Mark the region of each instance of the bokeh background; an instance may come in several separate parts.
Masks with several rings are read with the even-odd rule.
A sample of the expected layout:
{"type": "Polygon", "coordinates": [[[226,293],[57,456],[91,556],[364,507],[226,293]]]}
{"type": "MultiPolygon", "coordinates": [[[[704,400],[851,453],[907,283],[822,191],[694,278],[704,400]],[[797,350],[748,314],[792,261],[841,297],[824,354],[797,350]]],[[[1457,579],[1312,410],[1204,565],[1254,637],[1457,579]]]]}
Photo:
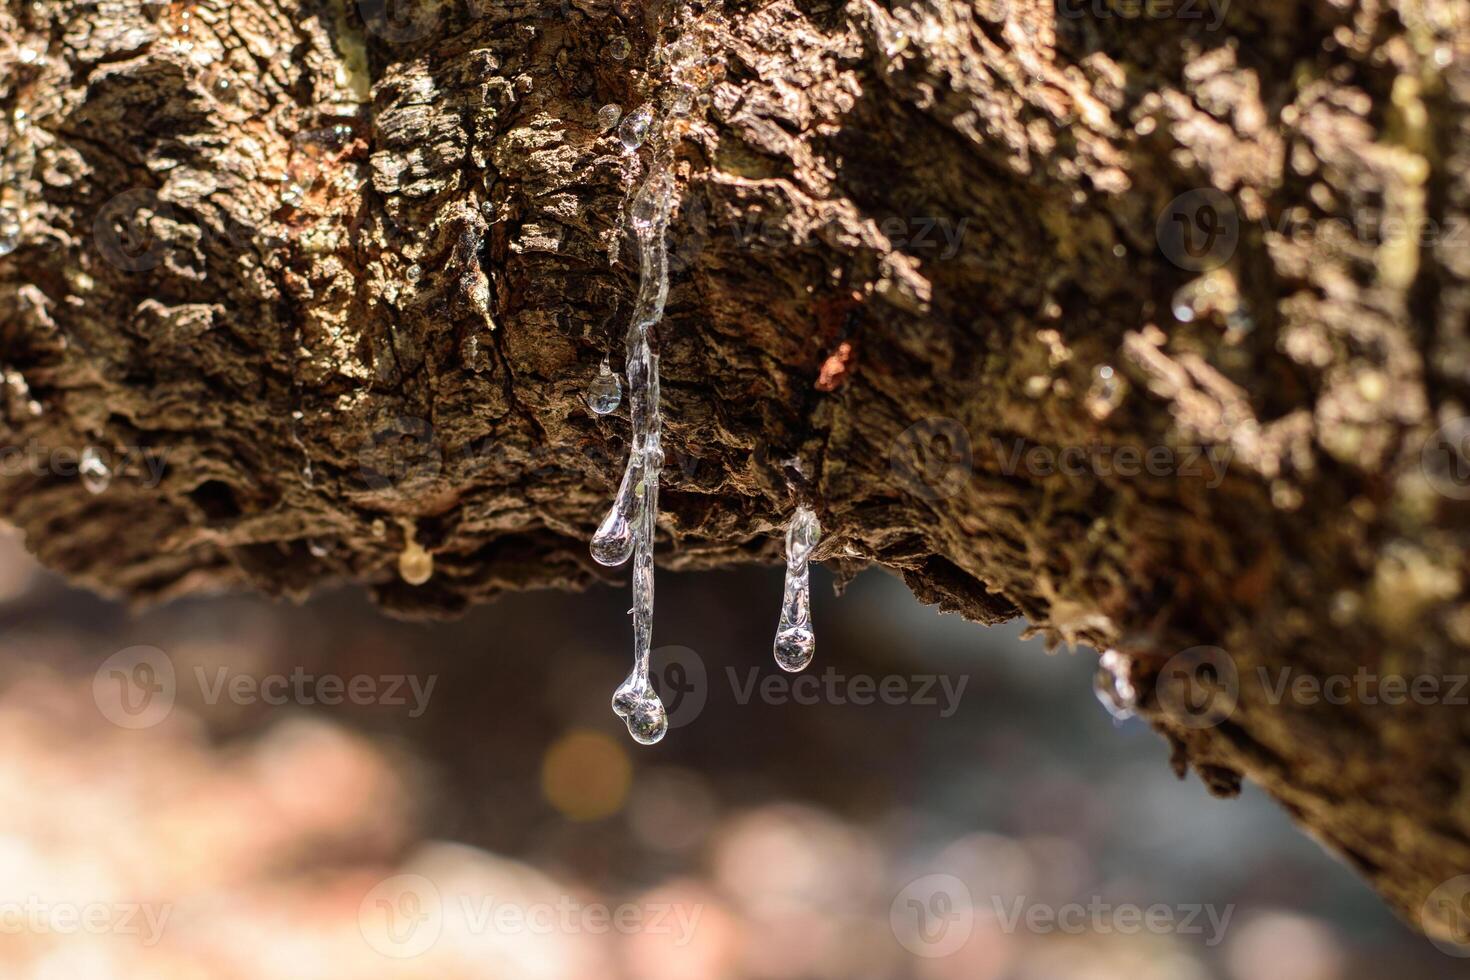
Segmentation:
{"type": "Polygon", "coordinates": [[[1470,975],[1470,970],[1398,922],[1362,883],[1252,788],[1228,802],[1171,773],[1166,744],[1137,720],[1116,723],[1094,697],[1092,651],[1048,653],[1016,625],[987,629],[921,607],[896,578],[870,570],[836,598],[826,573],[814,573],[817,684],[794,688],[769,653],[782,583],[778,568],[659,577],[655,659],[676,726],[656,747],[634,745],[607,704],[631,657],[626,589],[512,595],[450,624],[392,622],[346,589],[299,607],[246,596],[199,599],[135,614],[39,572],[14,535],[0,540],[0,977],[9,978],[691,978],[963,978],[967,980],[1333,980],[1470,975]],[[1128,913],[1157,905],[1150,929],[1128,913]]]}

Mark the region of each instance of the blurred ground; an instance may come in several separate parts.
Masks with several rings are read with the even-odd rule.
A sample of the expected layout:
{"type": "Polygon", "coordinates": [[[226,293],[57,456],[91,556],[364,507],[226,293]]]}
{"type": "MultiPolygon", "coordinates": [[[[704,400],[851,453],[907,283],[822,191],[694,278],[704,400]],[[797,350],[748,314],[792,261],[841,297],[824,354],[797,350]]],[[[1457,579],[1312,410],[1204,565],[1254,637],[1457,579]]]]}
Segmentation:
{"type": "Polygon", "coordinates": [[[659,577],[655,656],[675,727],[659,746],[635,746],[607,705],[630,659],[626,590],[511,596],[456,623],[422,627],[385,620],[354,594],[327,595],[301,608],[241,597],[185,602],[137,616],[39,574],[13,539],[0,546],[0,978],[634,978],[963,978],[967,980],[1337,980],[1468,975],[1465,966],[1398,923],[1347,869],[1323,853],[1258,793],[1220,802],[1170,773],[1165,744],[1135,720],[1117,726],[1092,696],[1093,653],[1047,655],[1012,627],[985,630],[919,606],[897,580],[868,572],[839,600],[821,572],[813,583],[818,655],[804,683],[777,672],[769,653],[781,587],[779,570],[659,577]]]}

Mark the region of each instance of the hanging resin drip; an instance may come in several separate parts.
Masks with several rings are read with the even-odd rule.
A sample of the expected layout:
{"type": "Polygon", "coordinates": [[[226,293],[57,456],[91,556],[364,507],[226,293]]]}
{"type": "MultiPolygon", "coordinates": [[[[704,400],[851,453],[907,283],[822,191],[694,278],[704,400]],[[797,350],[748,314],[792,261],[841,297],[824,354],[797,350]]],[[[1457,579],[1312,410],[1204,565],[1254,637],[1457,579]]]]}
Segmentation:
{"type": "Polygon", "coordinates": [[[637,452],[630,456],[613,504],[592,538],[589,549],[592,556],[600,565],[614,567],[622,564],[632,557],[634,550],[635,525],[642,496],[643,468],[637,452]]]}
{"type": "Polygon", "coordinates": [[[1131,678],[1132,659],[1110,648],[1101,655],[1094,679],[1094,693],[1118,725],[1135,715],[1137,693],[1131,678]]]}
{"type": "Polygon", "coordinates": [[[590,410],[599,416],[613,413],[621,403],[622,393],[621,383],[616,374],[611,371],[608,361],[605,357],[599,368],[599,372],[589,385],[586,394],[586,402],[590,410]]]}
{"type": "Polygon", "coordinates": [[[675,189],[667,155],[657,154],[649,175],[634,201],[631,218],[639,250],[640,286],[626,341],[626,372],[633,433],[629,459],[615,501],[591,541],[590,554],[602,565],[617,565],[633,557],[633,589],[634,665],[628,677],[613,695],[612,709],[624,720],[633,738],[644,745],[659,741],[667,731],[667,714],[649,678],[654,596],[653,552],[658,508],[659,479],[662,463],[658,360],[650,339],[651,330],[662,318],[668,290],[668,263],[665,237],[675,189]]]}
{"type": "MultiPolygon", "coordinates": [[[[674,152],[682,124],[669,117],[657,128],[653,105],[645,102],[616,124],[628,176],[634,174],[640,149],[650,142],[652,153],[646,177],[632,201],[630,218],[638,251],[639,287],[625,343],[625,384],[632,435],[629,456],[616,497],[590,543],[591,554],[599,563],[613,567],[632,559],[634,658],[632,670],[613,695],[612,706],[636,741],[649,745],[660,740],[669,728],[666,711],[649,678],[654,600],[654,550],[661,469],[663,465],[658,358],[651,333],[662,319],[669,290],[669,267],[666,238],[677,187],[672,173],[674,152]]],[[[681,39],[662,51],[658,60],[669,67],[668,81],[675,94],[697,95],[710,83],[700,42],[680,27],[681,39]]],[[[606,106],[598,123],[609,130],[616,119],[606,106]]],[[[686,22],[692,14],[682,7],[677,18],[686,22]]]]}
{"type": "Polygon", "coordinates": [[[776,663],[787,672],[799,672],[809,665],[814,654],[815,644],[810,615],[810,588],[808,564],[810,556],[820,539],[821,530],[816,514],[803,504],[793,514],[786,531],[786,551],[787,565],[780,619],[773,647],[776,663]]]}

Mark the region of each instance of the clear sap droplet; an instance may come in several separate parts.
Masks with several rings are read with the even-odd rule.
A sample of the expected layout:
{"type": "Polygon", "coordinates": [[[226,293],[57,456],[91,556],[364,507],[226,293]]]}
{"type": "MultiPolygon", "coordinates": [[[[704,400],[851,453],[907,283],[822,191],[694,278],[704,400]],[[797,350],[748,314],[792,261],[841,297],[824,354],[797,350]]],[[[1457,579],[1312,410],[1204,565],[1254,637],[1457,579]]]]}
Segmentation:
{"type": "Polygon", "coordinates": [[[89,446],[82,451],[79,464],[79,473],[84,487],[92,494],[101,494],[109,487],[112,476],[110,469],[95,447],[89,446]]]}
{"type": "Polygon", "coordinates": [[[1136,694],[1130,675],[1131,662],[1128,657],[1112,649],[1102,653],[1094,680],[1094,691],[1099,701],[1117,722],[1133,717],[1136,694]]]}
{"type": "Polygon", "coordinates": [[[1126,382],[1118,376],[1111,366],[1103,365],[1094,369],[1092,382],[1085,396],[1085,405],[1090,414],[1099,421],[1107,418],[1122,402],[1126,388],[1126,382]]]}
{"type": "Polygon", "coordinates": [[[1171,311],[1175,319],[1181,323],[1190,323],[1195,319],[1196,313],[1194,302],[1196,292],[1193,282],[1180,288],[1174,295],[1171,301],[1171,311]]]}
{"type": "Polygon", "coordinates": [[[787,566],[783,591],[782,607],[773,648],[774,657],[779,667],[788,672],[799,672],[809,665],[814,656],[815,640],[810,621],[810,598],[809,557],[820,539],[821,529],[815,513],[804,505],[798,507],[788,523],[785,540],[787,566]]]}
{"type": "Polygon", "coordinates": [[[651,105],[645,104],[623,119],[618,131],[620,139],[626,152],[633,152],[642,146],[647,137],[653,121],[653,110],[651,105]]]}
{"type": "Polygon", "coordinates": [[[652,744],[661,740],[666,733],[668,725],[667,714],[663,704],[646,677],[641,676],[636,668],[615,691],[611,702],[614,713],[625,722],[631,736],[641,744],[652,744]]]}
{"type": "Polygon", "coordinates": [[[631,713],[624,719],[630,734],[634,740],[643,745],[655,744],[667,734],[668,722],[666,710],[657,695],[650,694],[648,697],[638,702],[631,713]]]}
{"type": "Polygon", "coordinates": [[[589,550],[595,561],[605,566],[614,567],[625,563],[632,555],[634,544],[634,528],[631,520],[615,504],[606,516],[591,540],[589,550]]]}
{"type": "Polygon", "coordinates": [[[406,277],[411,282],[416,282],[422,277],[422,267],[418,264],[411,264],[406,271],[406,277]]]}
{"type": "Polygon", "coordinates": [[[627,38],[622,36],[614,36],[609,42],[607,46],[606,51],[609,57],[616,61],[622,61],[626,59],[631,51],[631,44],[627,38]]]}
{"type": "Polygon", "coordinates": [[[640,679],[635,671],[626,678],[614,692],[611,702],[614,713],[620,718],[625,719],[631,715],[638,702],[648,693],[648,685],[640,679]]]}
{"type": "Polygon", "coordinates": [[[590,542],[589,550],[593,558],[600,564],[611,567],[623,564],[632,556],[636,542],[635,518],[643,490],[644,466],[640,460],[631,459],[622,477],[616,497],[590,542]]]}
{"type": "Polygon", "coordinates": [[[599,111],[597,119],[600,132],[608,132],[618,125],[622,114],[621,106],[617,104],[609,104],[603,106],[599,111]]]}
{"type": "Polygon", "coordinates": [[[813,659],[815,644],[814,632],[804,627],[793,627],[779,632],[774,642],[774,656],[779,667],[788,672],[799,672],[806,668],[813,659]]]}
{"type": "Polygon", "coordinates": [[[601,364],[598,373],[589,385],[586,394],[586,403],[592,412],[599,415],[607,415],[613,412],[619,407],[622,397],[622,388],[620,379],[610,368],[608,362],[605,358],[601,364]]]}
{"type": "Polygon", "coordinates": [[[0,208],[0,256],[8,255],[19,246],[21,229],[19,218],[14,210],[7,208],[0,208]]]}

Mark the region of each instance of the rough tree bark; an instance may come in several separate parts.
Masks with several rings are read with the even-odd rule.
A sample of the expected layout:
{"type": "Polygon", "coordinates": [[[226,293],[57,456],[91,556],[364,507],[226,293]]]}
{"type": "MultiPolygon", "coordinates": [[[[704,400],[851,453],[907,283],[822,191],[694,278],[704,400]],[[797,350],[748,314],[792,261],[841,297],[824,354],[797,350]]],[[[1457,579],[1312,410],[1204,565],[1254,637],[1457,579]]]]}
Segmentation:
{"type": "MultiPolygon", "coordinates": [[[[898,570],[920,598],[989,624],[1022,614],[1051,640],[1120,650],[1120,686],[1217,793],[1255,779],[1417,925],[1433,888],[1470,868],[1470,723],[1455,705],[1382,704],[1354,684],[1341,704],[1271,693],[1280,678],[1376,672],[1449,678],[1470,671],[1466,492],[1453,463],[1470,389],[1470,79],[1466,7],[1458,0],[1338,0],[1134,5],[1123,0],[705,0],[684,28],[711,52],[704,94],[679,128],[673,290],[661,342],[668,455],[659,560],[677,569],[776,559],[793,480],[806,482],[828,533],[818,556],[848,573],[870,562],[898,570]],[[1228,715],[1190,710],[1210,668],[1238,702],[1228,715]],[[1225,650],[1199,670],[1163,670],[1176,653],[1204,644],[1225,650]]],[[[334,0],[7,0],[0,12],[0,132],[4,138],[0,287],[6,456],[0,507],[46,564],[98,589],[147,601],[224,586],[298,596],[331,578],[361,582],[398,614],[447,614],[506,589],[620,579],[590,562],[585,544],[613,491],[627,443],[626,417],[593,417],[581,396],[607,352],[617,368],[634,282],[621,219],[637,172],[597,112],[661,99],[670,9],[604,0],[458,0],[390,6],[334,0]],[[108,487],[76,476],[75,453],[90,445],[113,471],[108,487]],[[398,570],[415,542],[433,555],[433,577],[415,587],[398,570]]]]}

